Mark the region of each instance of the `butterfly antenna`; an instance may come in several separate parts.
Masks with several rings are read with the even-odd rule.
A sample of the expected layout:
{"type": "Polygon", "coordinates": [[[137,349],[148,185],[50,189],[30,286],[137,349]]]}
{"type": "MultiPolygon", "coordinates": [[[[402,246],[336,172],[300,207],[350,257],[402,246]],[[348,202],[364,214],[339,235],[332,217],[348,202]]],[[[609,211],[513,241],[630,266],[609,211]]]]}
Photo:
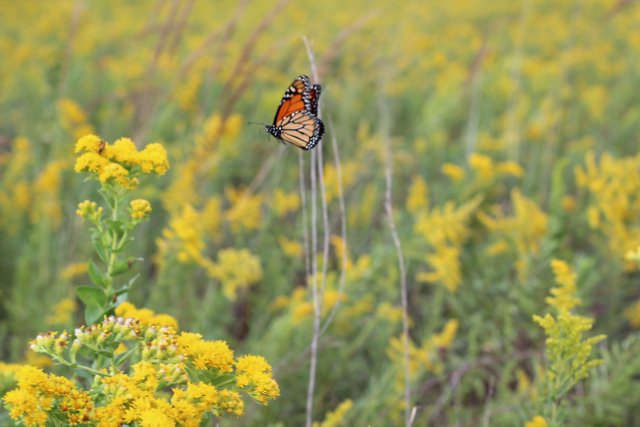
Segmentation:
{"type": "Polygon", "coordinates": [[[260,125],[267,126],[267,124],[259,122],[247,122],[247,124],[256,124],[260,125]]]}

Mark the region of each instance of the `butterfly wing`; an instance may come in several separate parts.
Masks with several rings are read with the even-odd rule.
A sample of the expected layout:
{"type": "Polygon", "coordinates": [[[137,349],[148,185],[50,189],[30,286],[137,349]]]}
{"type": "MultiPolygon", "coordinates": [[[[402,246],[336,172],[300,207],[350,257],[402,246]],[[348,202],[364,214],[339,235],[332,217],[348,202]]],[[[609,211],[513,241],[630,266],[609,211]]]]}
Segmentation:
{"type": "Polygon", "coordinates": [[[314,84],[309,88],[308,92],[308,100],[309,106],[308,111],[310,111],[313,115],[317,116],[318,112],[318,100],[320,96],[321,92],[321,84],[314,84]]]}
{"type": "Polygon", "coordinates": [[[310,106],[308,93],[311,86],[309,78],[305,75],[301,75],[292,82],[283,95],[281,102],[276,112],[273,123],[275,125],[279,122],[286,116],[291,114],[297,111],[308,110],[310,106]]]}
{"type": "Polygon", "coordinates": [[[284,117],[277,125],[280,131],[279,138],[282,140],[305,150],[309,150],[315,147],[321,139],[324,133],[324,125],[322,121],[307,111],[297,111],[284,117]]]}

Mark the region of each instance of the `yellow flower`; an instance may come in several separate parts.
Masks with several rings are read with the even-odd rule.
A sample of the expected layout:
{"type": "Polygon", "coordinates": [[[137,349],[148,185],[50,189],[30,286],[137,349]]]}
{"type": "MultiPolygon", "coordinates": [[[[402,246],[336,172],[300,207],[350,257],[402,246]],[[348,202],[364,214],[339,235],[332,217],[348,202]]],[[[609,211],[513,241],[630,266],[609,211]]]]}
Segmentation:
{"type": "Polygon", "coordinates": [[[496,256],[500,254],[506,253],[509,249],[509,245],[508,244],[504,239],[500,239],[486,248],[486,253],[490,256],[496,256]]]}
{"type": "Polygon", "coordinates": [[[153,311],[149,309],[137,309],[132,303],[125,301],[115,308],[115,312],[117,316],[125,318],[133,318],[139,320],[141,324],[146,325],[166,326],[176,330],[178,329],[178,323],[176,319],[167,314],[157,314],[153,311]]]}
{"type": "Polygon", "coordinates": [[[101,152],[105,147],[105,142],[99,137],[93,134],[87,134],[78,139],[75,146],[74,151],[76,153],[86,152],[97,153],[101,152]]]}
{"type": "Polygon", "coordinates": [[[239,388],[250,388],[249,394],[262,404],[266,404],[270,400],[277,398],[280,394],[278,385],[271,375],[271,367],[267,361],[261,356],[246,355],[239,357],[236,363],[236,383],[239,388]]]}
{"type": "Polygon", "coordinates": [[[552,296],[546,298],[547,303],[559,310],[563,308],[570,311],[581,302],[579,298],[574,295],[577,293],[576,280],[576,275],[571,269],[567,263],[561,260],[553,259],[551,264],[555,277],[555,281],[561,286],[551,289],[552,296]]]}
{"type": "Polygon", "coordinates": [[[284,237],[278,238],[278,242],[283,252],[287,257],[295,259],[302,259],[304,253],[302,245],[298,241],[290,240],[284,237]]]}
{"type": "Polygon", "coordinates": [[[453,181],[461,181],[465,176],[465,170],[461,167],[457,165],[450,163],[444,163],[441,168],[442,173],[447,176],[453,181]]]}
{"type": "Polygon", "coordinates": [[[278,216],[282,217],[290,213],[297,211],[300,207],[300,201],[299,196],[295,193],[286,193],[280,189],[276,189],[273,194],[272,207],[278,216]]]}
{"type": "Polygon", "coordinates": [[[233,352],[225,341],[209,341],[203,340],[201,334],[187,332],[183,332],[177,337],[177,341],[179,348],[179,353],[185,356],[194,363],[195,367],[202,370],[213,368],[223,372],[233,372],[233,352]]]}
{"type": "Polygon", "coordinates": [[[166,150],[160,143],[150,143],[138,154],[137,163],[144,173],[154,173],[158,175],[163,175],[169,170],[169,163],[166,150]]]}
{"type": "Polygon", "coordinates": [[[107,159],[94,152],[85,152],[79,156],[76,160],[74,168],[75,172],[79,172],[86,171],[96,174],[100,173],[104,167],[111,163],[107,159]]]}
{"type": "Polygon", "coordinates": [[[448,290],[453,293],[457,291],[462,281],[460,255],[460,249],[456,246],[441,245],[437,247],[435,252],[427,255],[427,262],[433,270],[432,272],[421,272],[417,274],[416,279],[422,282],[440,283],[448,290]]]}
{"type": "Polygon", "coordinates": [[[103,213],[103,207],[98,207],[97,203],[89,200],[85,200],[79,204],[77,209],[76,214],[82,218],[86,218],[93,221],[97,221],[103,213]]]}
{"type": "Polygon", "coordinates": [[[593,319],[572,314],[564,308],[560,308],[557,317],[547,313],[544,317],[534,315],[532,319],[543,328],[547,337],[546,342],[546,354],[550,364],[550,369],[548,375],[552,382],[559,377],[559,382],[572,385],[582,379],[587,377],[590,369],[600,365],[603,361],[599,359],[589,360],[593,346],[606,338],[605,334],[583,339],[582,334],[590,330],[593,324],[593,319]]]}
{"type": "Polygon", "coordinates": [[[458,327],[458,320],[453,319],[448,321],[445,325],[443,329],[440,333],[433,336],[433,342],[436,347],[441,348],[449,348],[452,344],[455,338],[458,327]]]}
{"type": "Polygon", "coordinates": [[[492,217],[482,211],[478,215],[478,219],[486,228],[511,241],[515,247],[518,255],[522,258],[530,254],[536,254],[540,247],[541,242],[546,233],[548,226],[548,215],[538,207],[534,201],[529,199],[522,195],[518,189],[513,189],[511,195],[513,206],[513,214],[510,218],[496,209],[496,216],[492,217]]]}
{"type": "Polygon", "coordinates": [[[125,165],[133,165],[137,163],[138,150],[133,141],[129,138],[120,138],[111,145],[106,145],[103,150],[102,155],[111,161],[125,165]]]}
{"type": "Polygon", "coordinates": [[[548,427],[548,425],[544,418],[540,416],[534,416],[532,420],[525,423],[525,427],[548,427]]]}
{"type": "Polygon", "coordinates": [[[509,175],[516,177],[521,177],[524,175],[524,171],[522,167],[518,164],[512,161],[505,161],[507,162],[502,162],[497,165],[497,169],[498,173],[502,174],[509,175]]]}
{"type": "Polygon", "coordinates": [[[208,411],[213,409],[219,405],[219,391],[212,385],[204,383],[188,383],[186,390],[175,388],[171,399],[171,403],[174,410],[176,422],[181,426],[192,427],[197,427],[200,425],[203,415],[208,411]]]}
{"type": "Polygon", "coordinates": [[[173,420],[166,412],[163,408],[151,408],[143,411],[138,415],[139,425],[142,427],[172,427],[176,425],[176,424],[173,420]]]}
{"type": "Polygon", "coordinates": [[[320,423],[314,422],[312,427],[338,427],[344,425],[344,418],[353,406],[353,402],[351,399],[347,399],[340,404],[335,410],[330,412],[326,414],[325,420],[320,423]]]}
{"type": "Polygon", "coordinates": [[[262,276],[262,269],[259,258],[252,254],[246,249],[239,250],[235,249],[226,249],[218,251],[218,262],[213,264],[208,267],[208,274],[212,277],[217,279],[222,283],[224,295],[229,299],[233,301],[239,292],[246,290],[251,285],[261,280],[262,276]]]}
{"type": "Polygon", "coordinates": [[[141,219],[145,217],[150,214],[152,210],[150,204],[147,200],[141,199],[135,199],[130,202],[131,214],[131,218],[135,220],[136,219],[141,219]]]}
{"type": "Polygon", "coordinates": [[[93,408],[93,402],[88,393],[78,390],[72,381],[64,377],[46,374],[39,369],[31,366],[24,366],[15,373],[18,384],[17,388],[6,393],[3,399],[5,403],[9,408],[9,414],[12,419],[19,420],[28,425],[44,426],[48,418],[48,412],[52,410],[54,402],[64,418],[70,424],[78,424],[88,422],[93,408]]]}
{"type": "Polygon", "coordinates": [[[130,189],[134,188],[138,182],[136,175],[154,173],[160,175],[165,174],[169,166],[165,149],[161,144],[156,143],[150,144],[140,152],[130,138],[120,138],[110,145],[95,135],[91,134],[79,138],[75,147],[75,152],[80,154],[76,161],[74,168],[76,172],[88,171],[98,176],[101,183],[112,181],[125,188],[130,189]]]}
{"type": "Polygon", "coordinates": [[[254,230],[258,229],[262,221],[263,216],[261,210],[262,200],[263,196],[258,194],[252,195],[246,191],[236,189],[231,187],[226,187],[225,193],[232,206],[225,212],[225,218],[230,224],[233,231],[248,230],[254,230]]]}
{"type": "Polygon", "coordinates": [[[427,209],[429,204],[428,193],[428,188],[425,180],[419,175],[415,175],[413,178],[412,183],[410,187],[406,203],[407,210],[411,213],[414,214],[423,209],[427,209]]]}
{"type": "Polygon", "coordinates": [[[476,153],[472,153],[469,157],[468,162],[471,167],[477,175],[481,182],[486,182],[491,180],[495,175],[497,171],[495,167],[492,159],[488,156],[482,154],[476,153]]]}
{"type": "Polygon", "coordinates": [[[436,247],[449,243],[457,245],[463,243],[470,232],[467,225],[476,211],[482,200],[482,196],[477,196],[456,208],[453,202],[448,202],[442,207],[433,207],[430,212],[422,212],[417,216],[414,230],[424,238],[431,246],[436,247]]]}
{"type": "Polygon", "coordinates": [[[201,214],[202,228],[206,234],[213,237],[213,239],[217,239],[222,223],[222,215],[221,206],[222,204],[220,198],[215,196],[207,200],[201,214]]]}
{"type": "Polygon", "coordinates": [[[121,165],[117,163],[108,163],[99,171],[98,177],[101,183],[105,183],[111,180],[126,188],[132,188],[135,186],[135,182],[129,179],[129,172],[126,168],[121,165]]]}

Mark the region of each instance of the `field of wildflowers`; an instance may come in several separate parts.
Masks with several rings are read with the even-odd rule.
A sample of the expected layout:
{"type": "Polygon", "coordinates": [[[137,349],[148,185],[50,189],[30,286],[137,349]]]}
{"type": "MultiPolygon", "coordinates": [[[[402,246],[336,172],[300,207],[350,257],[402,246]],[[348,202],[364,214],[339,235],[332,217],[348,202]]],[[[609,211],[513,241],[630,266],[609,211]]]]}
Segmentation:
{"type": "Polygon", "coordinates": [[[637,152],[640,130],[640,25],[640,3],[628,0],[502,0],[299,2],[175,0],[111,1],[63,0],[52,2],[4,2],[0,30],[0,324],[0,425],[55,426],[410,426],[640,426],[640,156],[637,152]],[[270,123],[285,88],[300,73],[322,83],[321,114],[328,130],[319,146],[309,153],[275,142],[256,122],[270,123]]]}

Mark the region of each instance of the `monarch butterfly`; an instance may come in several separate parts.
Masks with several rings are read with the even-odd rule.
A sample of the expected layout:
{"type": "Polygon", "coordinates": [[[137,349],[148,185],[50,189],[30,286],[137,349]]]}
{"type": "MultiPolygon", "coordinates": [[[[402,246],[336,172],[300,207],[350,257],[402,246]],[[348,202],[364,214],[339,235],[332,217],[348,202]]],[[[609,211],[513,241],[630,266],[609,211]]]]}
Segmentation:
{"type": "Polygon", "coordinates": [[[321,87],[318,83],[311,85],[309,78],[303,74],[294,80],[285,92],[276,112],[272,125],[265,125],[266,130],[276,138],[305,150],[310,150],[318,144],[324,134],[324,123],[317,117],[318,99],[321,93],[321,87]]]}

